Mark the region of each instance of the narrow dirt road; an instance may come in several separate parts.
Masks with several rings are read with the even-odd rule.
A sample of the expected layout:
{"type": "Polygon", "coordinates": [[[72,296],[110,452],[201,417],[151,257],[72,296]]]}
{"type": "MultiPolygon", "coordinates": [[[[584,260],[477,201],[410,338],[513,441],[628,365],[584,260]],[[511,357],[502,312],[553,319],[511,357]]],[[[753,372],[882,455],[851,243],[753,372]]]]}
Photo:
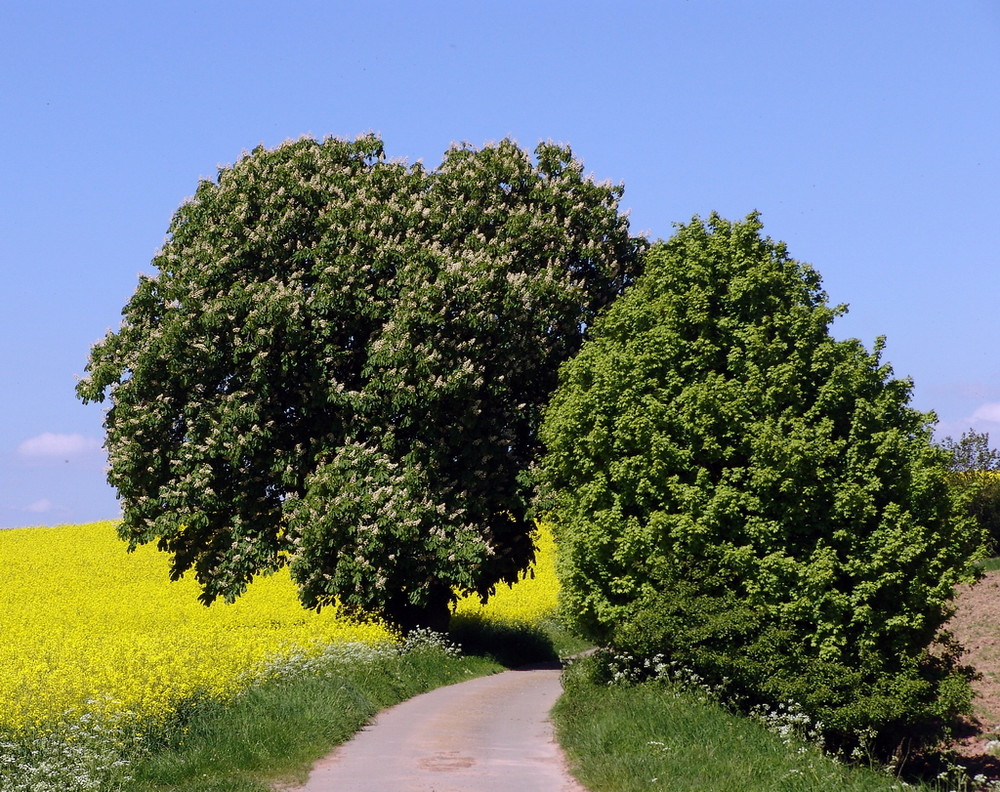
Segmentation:
{"type": "Polygon", "coordinates": [[[315,765],[306,784],[296,792],[587,792],[568,775],[547,714],[561,693],[559,668],[552,666],[509,671],[437,689],[382,711],[367,728],[315,765]]]}

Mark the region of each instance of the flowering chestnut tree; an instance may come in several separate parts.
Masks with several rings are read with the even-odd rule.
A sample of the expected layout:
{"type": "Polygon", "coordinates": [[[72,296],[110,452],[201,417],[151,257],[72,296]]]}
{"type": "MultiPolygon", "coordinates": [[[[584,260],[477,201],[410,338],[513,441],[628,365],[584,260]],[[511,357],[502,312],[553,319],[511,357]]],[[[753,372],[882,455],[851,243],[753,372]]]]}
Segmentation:
{"type": "Polygon", "coordinates": [[[152,277],[143,277],[123,311],[122,326],[94,346],[77,394],[85,402],[110,401],[105,420],[110,480],[123,504],[120,534],[132,547],[154,541],[172,556],[171,576],[194,572],[206,603],[237,598],[253,578],[288,563],[306,607],[333,603],[385,617],[404,628],[444,625],[457,592],[489,597],[499,583],[515,581],[534,557],[526,512],[541,409],[556,384],[556,368],[577,350],[592,319],[638,274],[643,242],[631,236],[618,204],[622,188],[591,181],[566,147],[541,143],[532,157],[509,140],[482,148],[452,146],[436,170],[386,159],[381,141],[372,134],[353,141],[304,139],[269,150],[258,148],[205,182],[175,214],[152,277]]]}

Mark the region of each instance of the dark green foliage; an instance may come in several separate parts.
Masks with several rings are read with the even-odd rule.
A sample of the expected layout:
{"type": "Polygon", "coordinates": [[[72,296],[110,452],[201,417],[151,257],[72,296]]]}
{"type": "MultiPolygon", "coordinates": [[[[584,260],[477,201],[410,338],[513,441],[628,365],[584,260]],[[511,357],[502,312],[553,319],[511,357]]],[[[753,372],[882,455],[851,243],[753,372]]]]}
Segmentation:
{"type": "Polygon", "coordinates": [[[966,501],[969,512],[976,520],[988,543],[988,552],[994,556],[1000,549],[1000,452],[990,447],[989,433],[978,433],[970,429],[957,442],[949,437],[940,444],[951,456],[949,481],[966,501]]]}
{"type": "Polygon", "coordinates": [[[970,513],[976,520],[987,539],[988,547],[987,552],[992,556],[996,556],[1000,551],[1000,471],[995,470],[987,473],[963,474],[953,477],[952,481],[957,481],[960,487],[971,490],[969,504],[970,513]]]}
{"type": "Polygon", "coordinates": [[[354,141],[302,139],[270,151],[259,148],[199,187],[194,197],[177,211],[151,278],[143,278],[123,312],[123,326],[95,346],[77,394],[85,401],[112,401],[106,419],[109,479],[123,501],[122,537],[133,545],[153,541],[173,555],[172,575],[193,571],[207,601],[238,596],[253,577],[289,562],[306,606],[320,606],[335,601],[400,623],[442,627],[456,592],[488,596],[499,582],[513,582],[533,558],[524,475],[536,455],[539,414],[556,382],[557,366],[580,347],[584,328],[635,276],[641,247],[617,209],[621,189],[587,180],[568,149],[547,143],[536,148],[537,165],[510,140],[479,150],[455,146],[435,171],[385,160],[381,141],[371,135],[354,141]]]}
{"type": "Polygon", "coordinates": [[[959,441],[947,436],[941,443],[941,447],[950,454],[949,468],[955,472],[1000,471],[1000,452],[990,447],[989,433],[980,433],[971,429],[962,434],[959,441]]]}
{"type": "Polygon", "coordinates": [[[741,223],[696,219],[648,253],[645,275],[598,321],[579,355],[565,366],[543,425],[543,490],[559,543],[564,606],[584,632],[603,645],[648,655],[662,652],[751,704],[793,699],[824,723],[830,743],[849,748],[867,731],[876,750],[892,750],[908,737],[924,739],[969,702],[968,670],[958,666],[954,649],[933,643],[950,613],[954,585],[973,576],[970,560],[980,548],[979,535],[954,503],[946,482],[945,455],[930,443],[930,417],[908,407],[911,385],[880,362],[881,339],[871,354],[856,340],[836,341],[828,334],[831,321],[844,309],[828,306],[816,271],[789,258],[783,245],[762,237],[759,220],[754,214],[741,223]]]}
{"type": "Polygon", "coordinates": [[[473,614],[459,614],[453,618],[449,627],[448,637],[458,645],[464,653],[489,657],[508,668],[515,668],[531,664],[544,664],[556,662],[559,658],[553,639],[554,628],[548,625],[506,624],[483,618],[473,614]]]}

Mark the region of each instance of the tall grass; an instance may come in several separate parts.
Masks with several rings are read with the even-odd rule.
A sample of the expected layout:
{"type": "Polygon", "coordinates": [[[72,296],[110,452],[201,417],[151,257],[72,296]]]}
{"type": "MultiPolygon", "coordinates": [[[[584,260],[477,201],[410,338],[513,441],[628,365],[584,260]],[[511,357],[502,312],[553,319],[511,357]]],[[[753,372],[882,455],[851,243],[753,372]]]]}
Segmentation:
{"type": "Polygon", "coordinates": [[[499,666],[485,659],[463,656],[442,641],[421,639],[395,649],[341,646],[314,658],[292,658],[276,663],[266,681],[253,685],[228,702],[199,707],[187,720],[167,732],[162,743],[146,753],[133,767],[133,780],[123,789],[129,792],[156,792],[168,789],[180,792],[271,792],[276,784],[303,783],[312,762],[352,735],[378,710],[429,689],[498,670],[499,666]]]}
{"type": "Polygon", "coordinates": [[[993,571],[1000,570],[1000,558],[996,557],[985,559],[978,564],[983,571],[993,571]]]}

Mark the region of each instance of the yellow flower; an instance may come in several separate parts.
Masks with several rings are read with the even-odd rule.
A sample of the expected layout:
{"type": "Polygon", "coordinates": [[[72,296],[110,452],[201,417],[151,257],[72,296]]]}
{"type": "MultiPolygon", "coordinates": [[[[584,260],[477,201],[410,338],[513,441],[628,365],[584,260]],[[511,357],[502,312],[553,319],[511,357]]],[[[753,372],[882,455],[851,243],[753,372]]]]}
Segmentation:
{"type": "Polygon", "coordinates": [[[486,620],[509,624],[533,624],[556,612],[559,588],[555,568],[555,545],[550,527],[539,523],[534,538],[536,549],[536,561],[532,568],[533,576],[529,574],[513,586],[500,586],[484,607],[476,596],[465,597],[458,604],[456,613],[460,615],[476,615],[486,620]]]}
{"type": "MultiPolygon", "coordinates": [[[[168,580],[168,557],[148,545],[128,554],[112,522],[0,531],[0,556],[5,562],[0,583],[0,731],[40,732],[90,713],[111,722],[123,719],[145,724],[169,717],[183,701],[199,696],[228,697],[277,660],[294,655],[313,657],[332,644],[352,642],[373,645],[398,640],[383,624],[347,620],[330,607],[319,613],[302,609],[286,569],[258,580],[232,605],[220,601],[207,608],[198,602],[199,587],[192,579],[168,580]]],[[[533,574],[511,587],[501,587],[485,607],[474,597],[462,599],[456,612],[505,623],[534,623],[555,611],[558,588],[551,531],[541,525],[535,540],[539,550],[533,574]]]]}
{"type": "Polygon", "coordinates": [[[130,554],[116,537],[113,522],[86,525],[0,531],[0,558],[5,559],[0,591],[3,636],[0,645],[0,726],[21,732],[85,713],[155,719],[168,716],[181,701],[196,695],[225,696],[237,691],[255,671],[274,658],[297,651],[314,654],[332,642],[376,643],[394,640],[393,633],[377,623],[354,623],[342,618],[331,608],[319,613],[302,609],[286,570],[256,581],[235,604],[218,603],[206,608],[197,601],[198,588],[194,580],[168,581],[168,558],[147,545],[130,554]]]}

